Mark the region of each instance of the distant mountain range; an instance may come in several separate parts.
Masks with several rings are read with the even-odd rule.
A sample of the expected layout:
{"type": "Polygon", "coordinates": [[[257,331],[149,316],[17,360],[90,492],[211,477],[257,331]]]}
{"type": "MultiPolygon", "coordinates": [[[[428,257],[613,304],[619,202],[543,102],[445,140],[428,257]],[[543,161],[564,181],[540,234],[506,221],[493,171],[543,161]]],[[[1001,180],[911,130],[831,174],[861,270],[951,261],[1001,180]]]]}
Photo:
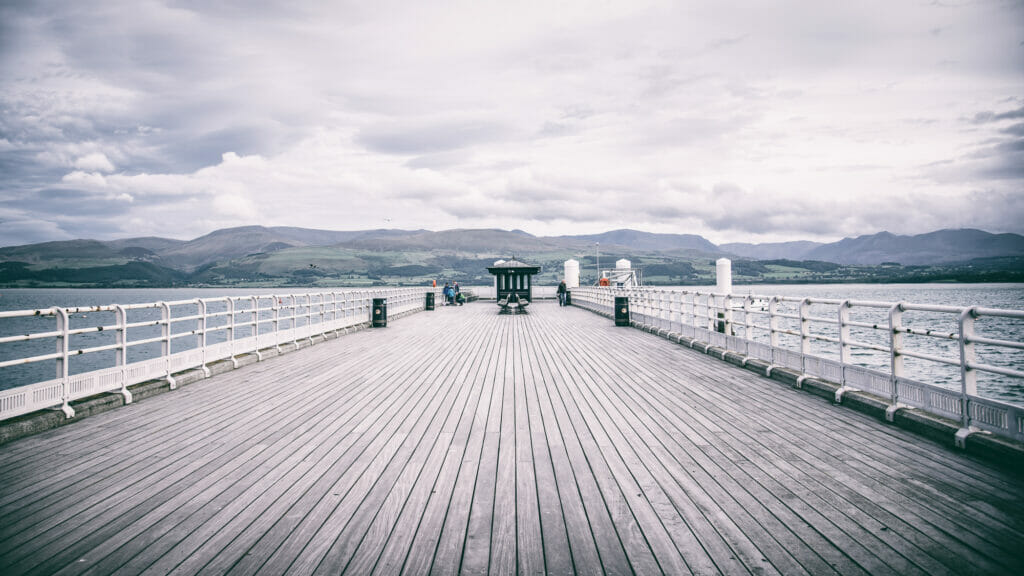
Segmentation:
{"type": "MultiPolygon", "coordinates": [[[[784,267],[791,261],[815,261],[845,266],[929,266],[997,259],[1002,270],[1013,269],[1024,256],[1024,235],[994,234],[974,229],[944,230],[908,237],[884,232],[825,244],[806,241],[757,244],[733,243],[717,245],[700,236],[685,234],[658,234],[626,229],[591,235],[539,237],[517,230],[461,229],[440,231],[383,229],[354,231],[337,231],[284,227],[247,226],[218,230],[189,241],[150,237],[132,238],[109,241],[71,240],[0,248],[0,282],[37,280],[52,283],[52,278],[89,276],[91,269],[106,282],[128,272],[155,282],[188,282],[213,278],[289,278],[305,281],[326,274],[373,277],[401,271],[423,275],[431,272],[460,269],[467,273],[499,257],[524,256],[551,263],[571,257],[590,259],[599,251],[602,258],[626,257],[661,267],[684,280],[682,271],[698,269],[670,265],[674,262],[688,262],[699,267],[720,256],[784,267]]],[[[759,264],[740,268],[767,274],[771,271],[759,264]]]]}
{"type": "Polygon", "coordinates": [[[1005,256],[1024,256],[1024,236],[1013,234],[994,234],[974,229],[944,230],[912,236],[904,236],[883,232],[826,244],[807,241],[756,244],[732,243],[717,245],[698,235],[653,233],[623,229],[598,234],[537,237],[524,232],[493,229],[458,229],[441,231],[381,229],[357,231],[335,231],[285,227],[246,226],[219,230],[189,241],[152,237],[131,238],[108,241],[84,240],[59,241],[0,248],[0,261],[20,261],[33,264],[57,261],[104,259],[125,256],[160,261],[163,265],[184,270],[252,254],[273,252],[289,248],[326,246],[381,251],[454,251],[467,253],[505,255],[564,250],[615,250],[621,252],[674,252],[728,256],[754,260],[813,260],[848,265],[879,265],[885,263],[898,263],[902,265],[929,265],[1005,256]]]}

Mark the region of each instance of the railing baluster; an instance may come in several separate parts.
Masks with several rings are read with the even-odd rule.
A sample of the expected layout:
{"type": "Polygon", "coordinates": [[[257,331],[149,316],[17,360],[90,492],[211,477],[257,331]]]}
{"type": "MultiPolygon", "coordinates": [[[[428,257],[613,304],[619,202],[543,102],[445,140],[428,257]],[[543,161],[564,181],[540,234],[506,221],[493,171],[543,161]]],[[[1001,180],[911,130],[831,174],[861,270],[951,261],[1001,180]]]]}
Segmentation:
{"type": "Polygon", "coordinates": [[[904,368],[904,357],[901,352],[903,347],[903,332],[902,319],[904,310],[902,302],[893,305],[888,312],[888,320],[890,359],[890,404],[886,414],[887,420],[892,421],[900,404],[899,397],[900,380],[903,376],[904,368]]]}
{"type": "Polygon", "coordinates": [[[71,396],[69,372],[69,359],[70,319],[66,309],[58,307],[53,309],[56,318],[57,340],[57,351],[59,355],[57,359],[57,377],[61,382],[61,398],[62,402],[61,409],[68,419],[75,417],[75,411],[70,405],[71,396]]]}
{"type": "Polygon", "coordinates": [[[120,392],[124,399],[124,403],[128,404],[132,403],[133,399],[132,395],[127,386],[128,375],[127,370],[128,361],[127,356],[128,343],[127,322],[127,310],[121,305],[114,305],[116,322],[117,324],[116,340],[118,347],[116,354],[116,365],[121,367],[120,376],[121,387],[120,392]]]}
{"type": "Polygon", "coordinates": [[[170,306],[167,302],[158,302],[161,309],[161,355],[164,360],[166,373],[165,378],[172,390],[177,387],[177,383],[172,374],[171,357],[172,346],[171,337],[172,337],[171,326],[172,316],[170,306]]]}
{"type": "Polygon", "coordinates": [[[955,444],[961,448],[965,448],[967,435],[972,431],[971,404],[971,398],[977,394],[977,375],[971,365],[977,361],[974,341],[973,343],[975,320],[977,315],[975,306],[963,311],[958,317],[961,378],[961,428],[956,434],[955,444]]]}
{"type": "Polygon", "coordinates": [[[254,339],[255,337],[254,351],[257,357],[258,362],[263,359],[260,347],[259,330],[260,325],[259,312],[259,297],[255,296],[250,296],[252,309],[251,314],[251,321],[254,339]]]}

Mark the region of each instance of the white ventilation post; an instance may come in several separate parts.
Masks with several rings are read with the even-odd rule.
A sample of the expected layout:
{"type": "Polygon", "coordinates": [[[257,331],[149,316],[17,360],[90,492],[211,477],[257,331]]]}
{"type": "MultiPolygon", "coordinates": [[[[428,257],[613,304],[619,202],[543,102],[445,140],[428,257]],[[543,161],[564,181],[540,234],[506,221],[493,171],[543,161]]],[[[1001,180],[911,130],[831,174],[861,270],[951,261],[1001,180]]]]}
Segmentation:
{"type": "Polygon", "coordinates": [[[727,258],[722,257],[716,261],[716,293],[721,294],[732,294],[731,261],[727,258]]]}
{"type": "Polygon", "coordinates": [[[575,288],[579,287],[580,273],[580,265],[578,261],[574,259],[571,259],[564,262],[564,278],[567,288],[575,288]]]}

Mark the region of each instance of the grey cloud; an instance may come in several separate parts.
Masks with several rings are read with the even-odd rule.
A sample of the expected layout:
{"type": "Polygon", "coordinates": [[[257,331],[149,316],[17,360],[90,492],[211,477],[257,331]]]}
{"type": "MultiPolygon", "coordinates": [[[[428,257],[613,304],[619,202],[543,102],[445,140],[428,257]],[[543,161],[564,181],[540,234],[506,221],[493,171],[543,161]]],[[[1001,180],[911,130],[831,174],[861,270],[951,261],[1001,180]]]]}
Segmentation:
{"type": "Polygon", "coordinates": [[[578,128],[569,123],[548,121],[544,123],[542,127],[537,131],[537,136],[541,138],[554,138],[568,136],[578,132],[578,128]]]}
{"type": "Polygon", "coordinates": [[[1017,123],[1001,130],[1002,133],[1008,134],[1013,136],[1024,137],[1024,123],[1017,123]]]}
{"type": "Polygon", "coordinates": [[[390,123],[371,126],[360,131],[356,139],[358,143],[374,151],[389,154],[410,155],[419,155],[454,150],[496,141],[509,136],[511,132],[508,128],[495,122],[464,120],[431,121],[400,123],[390,123]]]}
{"type": "Polygon", "coordinates": [[[1000,113],[989,111],[977,112],[971,120],[974,124],[982,124],[1006,120],[1024,118],[1024,107],[1022,107],[1017,109],[1000,113]]]}
{"type": "Polygon", "coordinates": [[[426,169],[439,170],[446,169],[461,165],[465,163],[471,158],[471,154],[460,149],[452,151],[446,151],[414,157],[405,163],[406,166],[415,169],[426,169]]]}
{"type": "Polygon", "coordinates": [[[675,147],[683,147],[696,145],[707,146],[714,141],[735,133],[755,120],[750,116],[735,115],[721,118],[705,116],[682,116],[663,121],[656,121],[646,126],[636,136],[638,143],[662,147],[666,146],[675,147]]]}
{"type": "Polygon", "coordinates": [[[63,229],[57,224],[50,220],[40,218],[24,217],[11,217],[9,218],[0,218],[0,246],[16,246],[56,240],[69,240],[75,237],[63,229]]]}
{"type": "Polygon", "coordinates": [[[34,206],[47,213],[69,215],[69,218],[77,219],[100,216],[107,218],[115,217],[127,213],[132,205],[130,201],[102,194],[68,188],[70,189],[44,189],[37,192],[31,201],[34,206]]]}

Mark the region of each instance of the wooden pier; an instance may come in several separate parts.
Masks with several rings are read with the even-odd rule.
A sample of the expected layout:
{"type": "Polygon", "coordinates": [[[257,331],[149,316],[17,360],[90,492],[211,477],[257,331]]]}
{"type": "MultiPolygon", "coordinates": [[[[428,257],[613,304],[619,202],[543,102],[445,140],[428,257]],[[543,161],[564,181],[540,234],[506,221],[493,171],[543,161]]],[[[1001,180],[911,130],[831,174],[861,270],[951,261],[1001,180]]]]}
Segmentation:
{"type": "Polygon", "coordinates": [[[0,446],[0,574],[487,574],[1024,574],[1024,481],[1013,473],[774,381],[579,309],[536,301],[527,315],[499,316],[493,303],[441,307],[238,369],[62,428],[0,446]]]}

